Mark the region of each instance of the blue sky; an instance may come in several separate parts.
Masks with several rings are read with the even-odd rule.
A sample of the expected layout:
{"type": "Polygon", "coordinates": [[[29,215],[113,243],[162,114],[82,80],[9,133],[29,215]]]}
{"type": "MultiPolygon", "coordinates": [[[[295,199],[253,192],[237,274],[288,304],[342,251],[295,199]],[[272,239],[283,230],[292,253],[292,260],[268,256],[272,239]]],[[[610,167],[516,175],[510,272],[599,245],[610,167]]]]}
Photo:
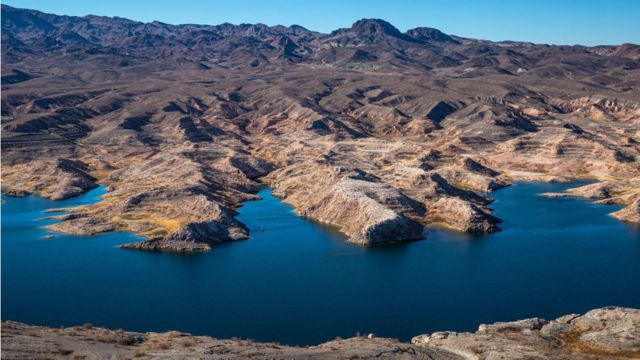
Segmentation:
{"type": "Polygon", "coordinates": [[[348,27],[359,18],[381,18],[387,20],[403,31],[418,26],[435,27],[449,34],[493,40],[516,40],[555,44],[573,44],[596,45],[601,44],[640,43],[640,0],[610,0],[606,1],[584,0],[510,0],[462,0],[456,1],[436,0],[386,0],[353,1],[345,0],[270,0],[226,0],[215,1],[193,0],[152,0],[110,0],[98,1],[76,0],[10,0],[2,2],[8,5],[67,15],[88,15],[119,16],[146,22],[156,20],[172,24],[189,23],[207,24],[232,23],[264,23],[270,25],[280,24],[285,25],[298,24],[313,30],[327,32],[342,27],[348,27]]]}

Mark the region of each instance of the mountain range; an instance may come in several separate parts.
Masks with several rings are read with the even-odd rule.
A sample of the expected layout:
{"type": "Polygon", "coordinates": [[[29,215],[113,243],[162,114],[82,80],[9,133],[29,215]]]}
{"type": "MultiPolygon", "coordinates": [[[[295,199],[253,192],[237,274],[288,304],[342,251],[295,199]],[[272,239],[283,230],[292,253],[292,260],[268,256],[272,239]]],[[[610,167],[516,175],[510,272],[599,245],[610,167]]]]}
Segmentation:
{"type": "Polygon", "coordinates": [[[53,199],[68,198],[104,183],[110,191],[100,203],[76,209],[52,227],[60,231],[87,234],[119,230],[136,232],[147,240],[127,247],[162,250],[207,250],[219,242],[248,238],[248,229],[235,219],[235,209],[265,184],[302,215],[337,226],[350,241],[364,245],[421,238],[423,226],[438,225],[467,232],[498,232],[501,220],[492,215],[490,192],[518,180],[559,181],[576,178],[594,179],[596,183],[553,196],[575,196],[626,206],[613,216],[640,223],[640,46],[633,44],[591,47],[550,45],[513,41],[496,42],[453,36],[425,26],[402,32],[382,19],[364,19],[325,35],[299,26],[269,26],[261,24],[177,25],[95,16],[76,17],[56,15],[2,5],[2,119],[3,193],[18,196],[34,193],[53,199]]]}

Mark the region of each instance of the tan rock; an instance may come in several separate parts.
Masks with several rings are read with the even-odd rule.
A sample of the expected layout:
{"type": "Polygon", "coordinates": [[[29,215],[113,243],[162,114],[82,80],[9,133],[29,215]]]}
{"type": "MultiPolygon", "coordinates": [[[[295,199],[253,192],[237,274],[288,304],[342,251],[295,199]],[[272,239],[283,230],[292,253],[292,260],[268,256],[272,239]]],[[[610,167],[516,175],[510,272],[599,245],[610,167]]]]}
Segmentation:
{"type": "Polygon", "coordinates": [[[636,309],[611,307],[593,310],[583,315],[567,315],[551,321],[536,318],[504,323],[498,323],[480,326],[476,333],[439,332],[429,335],[421,335],[413,338],[411,343],[430,348],[440,348],[473,359],[547,359],[551,358],[574,359],[613,359],[634,358],[640,356],[640,311],[636,309]]]}
{"type": "Polygon", "coordinates": [[[242,359],[248,357],[259,359],[351,359],[355,358],[456,360],[468,359],[632,359],[640,357],[640,309],[609,307],[590,311],[583,315],[566,315],[550,321],[537,318],[483,325],[474,333],[462,333],[443,331],[414,337],[410,343],[403,343],[396,340],[377,337],[373,335],[334,340],[314,346],[300,347],[235,339],[215,339],[205,336],[195,336],[175,331],[160,333],[140,333],[94,327],[90,324],[66,328],[47,328],[6,321],[2,323],[2,359],[41,359],[54,357],[121,358],[153,358],[174,359],[195,358],[218,359],[242,359]]]}

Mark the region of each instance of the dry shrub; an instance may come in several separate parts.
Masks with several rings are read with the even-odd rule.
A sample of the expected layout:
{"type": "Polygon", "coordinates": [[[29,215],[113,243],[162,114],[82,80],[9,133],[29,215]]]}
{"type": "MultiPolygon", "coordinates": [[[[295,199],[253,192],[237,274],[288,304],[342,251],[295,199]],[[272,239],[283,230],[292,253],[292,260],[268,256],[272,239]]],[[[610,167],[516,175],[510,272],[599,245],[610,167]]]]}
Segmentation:
{"type": "Polygon", "coordinates": [[[165,341],[154,339],[143,343],[145,344],[141,345],[147,349],[154,350],[166,350],[170,348],[170,345],[165,341]]]}
{"type": "Polygon", "coordinates": [[[192,347],[196,344],[195,341],[194,341],[190,339],[184,339],[186,340],[182,341],[181,345],[186,348],[191,347],[192,347]]]}

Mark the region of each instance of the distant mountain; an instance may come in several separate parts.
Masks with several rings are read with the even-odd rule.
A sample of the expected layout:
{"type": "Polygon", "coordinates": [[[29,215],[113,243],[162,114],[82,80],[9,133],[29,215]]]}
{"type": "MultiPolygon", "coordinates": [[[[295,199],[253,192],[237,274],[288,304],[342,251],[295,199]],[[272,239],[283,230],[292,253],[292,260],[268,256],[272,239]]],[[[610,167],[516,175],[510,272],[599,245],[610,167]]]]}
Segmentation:
{"type": "Polygon", "coordinates": [[[5,61],[11,63],[35,54],[50,56],[69,51],[90,53],[109,52],[126,53],[130,56],[155,57],[160,56],[191,60],[195,57],[205,57],[209,60],[230,62],[232,66],[263,65],[285,61],[325,64],[334,64],[339,67],[357,68],[359,63],[376,63],[376,68],[393,69],[426,69],[458,67],[462,70],[472,67],[477,70],[464,76],[482,75],[488,73],[515,73],[521,68],[543,67],[554,56],[585,56],[591,54],[600,56],[581,60],[582,70],[588,71],[619,66],[636,66],[629,61],[638,59],[639,46],[629,44],[619,47],[550,46],[511,42],[494,42],[465,39],[445,34],[436,29],[421,27],[403,33],[386,21],[378,19],[361,19],[350,28],[339,29],[329,34],[314,32],[297,25],[288,26],[269,26],[262,24],[172,25],[159,22],[145,23],[119,18],[92,16],[79,17],[54,15],[2,5],[2,29],[5,61]]]}

